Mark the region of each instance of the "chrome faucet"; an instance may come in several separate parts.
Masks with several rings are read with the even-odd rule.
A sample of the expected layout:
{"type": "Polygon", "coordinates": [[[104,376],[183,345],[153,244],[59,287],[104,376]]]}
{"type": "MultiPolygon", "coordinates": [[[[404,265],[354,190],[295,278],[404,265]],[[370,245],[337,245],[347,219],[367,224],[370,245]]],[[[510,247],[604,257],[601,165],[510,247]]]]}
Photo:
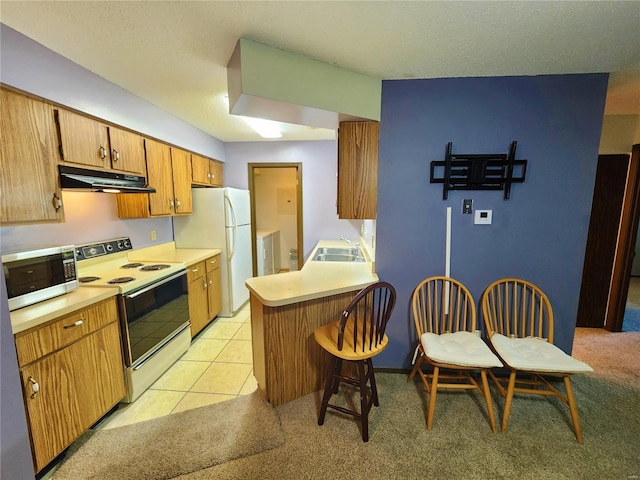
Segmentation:
{"type": "Polygon", "coordinates": [[[340,239],[345,241],[351,248],[356,248],[357,246],[358,245],[354,245],[350,240],[345,237],[340,237],[340,239]]]}

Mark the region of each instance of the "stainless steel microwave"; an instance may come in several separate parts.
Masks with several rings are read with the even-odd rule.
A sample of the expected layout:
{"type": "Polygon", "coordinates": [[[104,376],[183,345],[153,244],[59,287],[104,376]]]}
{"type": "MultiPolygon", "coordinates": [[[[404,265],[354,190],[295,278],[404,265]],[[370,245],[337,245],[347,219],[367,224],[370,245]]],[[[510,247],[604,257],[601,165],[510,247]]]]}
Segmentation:
{"type": "Polygon", "coordinates": [[[70,292],[78,287],[77,271],[74,245],[45,248],[35,250],[2,254],[2,262],[8,297],[9,310],[13,310],[39,302],[70,292]]]}

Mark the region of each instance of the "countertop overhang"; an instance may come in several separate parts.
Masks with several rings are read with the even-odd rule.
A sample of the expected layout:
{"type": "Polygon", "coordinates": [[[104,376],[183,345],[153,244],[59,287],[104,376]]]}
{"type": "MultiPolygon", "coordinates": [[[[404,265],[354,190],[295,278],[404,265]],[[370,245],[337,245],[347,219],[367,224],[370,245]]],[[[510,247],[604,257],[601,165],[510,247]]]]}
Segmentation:
{"type": "Polygon", "coordinates": [[[247,288],[260,300],[262,304],[271,307],[276,307],[358,290],[378,281],[378,276],[372,271],[373,267],[371,262],[323,262],[311,260],[319,247],[345,247],[345,242],[338,240],[320,240],[300,271],[287,272],[251,278],[246,281],[247,288]]]}

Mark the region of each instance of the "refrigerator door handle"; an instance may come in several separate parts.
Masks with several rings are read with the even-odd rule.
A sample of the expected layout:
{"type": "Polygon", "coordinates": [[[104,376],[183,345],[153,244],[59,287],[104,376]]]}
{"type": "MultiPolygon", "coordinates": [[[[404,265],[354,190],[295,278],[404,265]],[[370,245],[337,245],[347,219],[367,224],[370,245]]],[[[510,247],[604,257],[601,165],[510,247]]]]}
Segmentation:
{"type": "Polygon", "coordinates": [[[231,214],[233,225],[233,240],[230,247],[230,251],[228,253],[228,261],[231,261],[235,253],[236,248],[237,234],[237,219],[235,211],[233,205],[225,190],[224,199],[228,203],[231,214]]]}

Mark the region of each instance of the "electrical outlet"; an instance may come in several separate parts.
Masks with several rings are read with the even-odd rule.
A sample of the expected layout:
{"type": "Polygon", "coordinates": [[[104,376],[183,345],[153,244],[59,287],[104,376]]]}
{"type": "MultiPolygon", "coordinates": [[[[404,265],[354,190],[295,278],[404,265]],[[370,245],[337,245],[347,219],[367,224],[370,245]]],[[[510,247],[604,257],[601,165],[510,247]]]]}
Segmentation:
{"type": "Polygon", "coordinates": [[[471,199],[465,199],[463,200],[462,209],[462,214],[471,214],[472,212],[472,206],[473,200],[471,199]]]}
{"type": "Polygon", "coordinates": [[[156,230],[153,230],[153,228],[150,232],[152,242],[153,241],[155,241],[157,236],[156,235],[156,230]]]}

